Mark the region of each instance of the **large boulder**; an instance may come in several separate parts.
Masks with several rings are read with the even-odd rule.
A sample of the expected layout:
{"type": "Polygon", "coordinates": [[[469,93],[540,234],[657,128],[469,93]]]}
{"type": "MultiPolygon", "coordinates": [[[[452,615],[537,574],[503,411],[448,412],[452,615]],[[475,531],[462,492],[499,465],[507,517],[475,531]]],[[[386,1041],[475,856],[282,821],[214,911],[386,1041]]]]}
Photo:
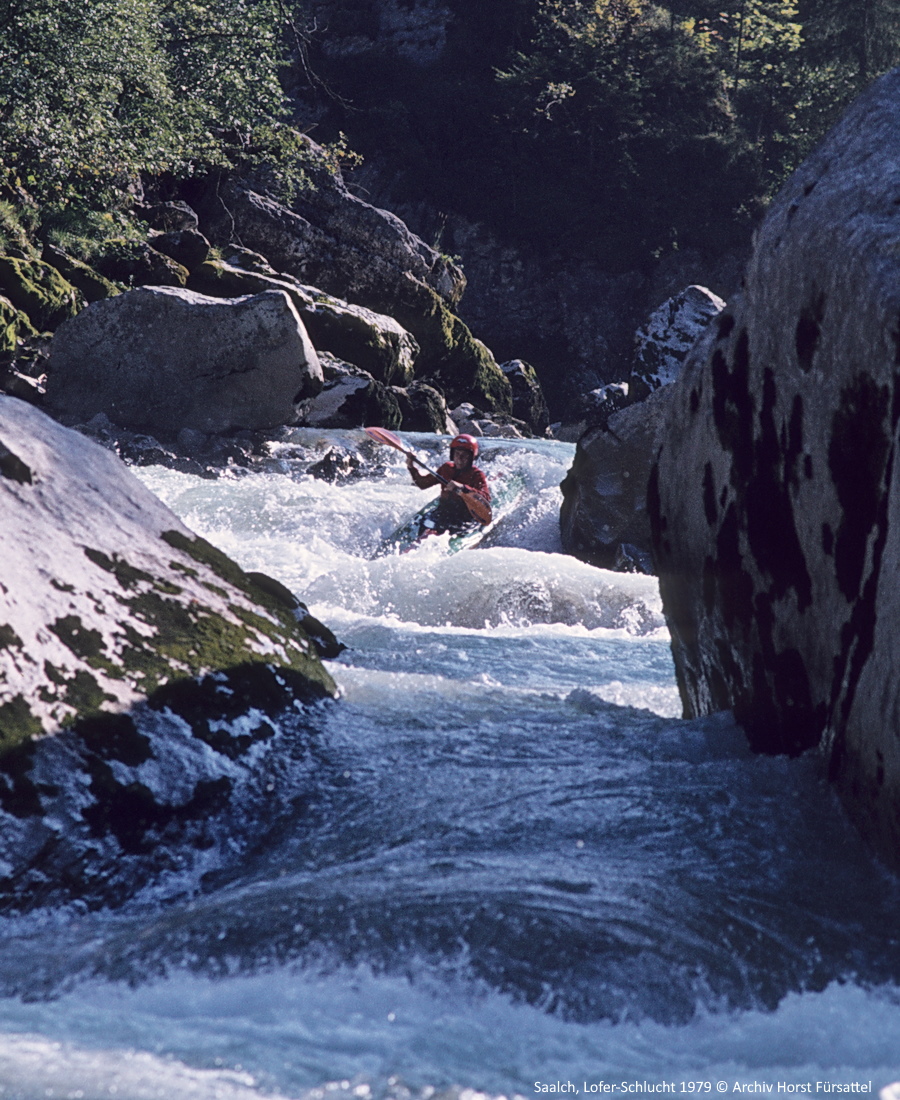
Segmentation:
{"type": "Polygon", "coordinates": [[[112,453],[14,398],[0,397],[0,883],[7,905],[13,890],[35,887],[48,896],[67,881],[74,892],[117,892],[128,861],[153,861],[159,843],[193,830],[199,844],[209,816],[228,805],[231,792],[250,783],[263,743],[275,736],[275,717],[334,694],[335,687],[298,620],[303,615],[264,580],[247,575],[226,556],[188,530],[112,453]]]}
{"type": "Polygon", "coordinates": [[[515,359],[499,365],[501,370],[510,382],[512,394],[512,412],[514,416],[525,422],[536,435],[544,435],[550,423],[549,410],[541,385],[534,367],[520,359],[515,359]]]}
{"type": "Polygon", "coordinates": [[[676,380],[688,353],[709,323],[725,306],[725,302],[710,290],[698,285],[690,285],[655,309],[636,332],[634,361],[629,382],[629,398],[634,401],[642,400],[651,392],[676,380]]]}
{"type": "Polygon", "coordinates": [[[663,437],[672,387],[663,387],[638,404],[630,405],[587,430],[578,442],[572,467],[561,484],[563,499],[560,514],[560,531],[564,550],[583,561],[601,568],[630,572],[651,572],[651,529],[646,507],[648,478],[663,437]]]}
{"type": "Polygon", "coordinates": [[[890,862],[900,865],[900,585],[900,482],[898,478],[900,263],[897,242],[900,195],[899,69],[883,78],[857,101],[834,130],[784,186],[760,230],[742,294],[722,312],[689,356],[673,394],[662,450],[649,487],[655,551],[685,713],[692,716],[731,707],[757,749],[790,754],[821,744],[839,792],[864,831],[890,862]]]}
{"type": "Polygon", "coordinates": [[[286,292],[276,289],[248,297],[221,300],[178,288],[144,287],[94,304],[58,329],[52,340],[47,398],[51,411],[71,422],[85,422],[101,411],[119,426],[171,436],[186,427],[206,432],[270,428],[295,421],[298,401],[322,388],[322,372],[315,350],[286,292]]]}
{"type": "Polygon", "coordinates": [[[401,385],[411,380],[419,347],[414,337],[392,318],[361,306],[353,305],[306,284],[290,275],[276,272],[262,256],[244,249],[226,250],[225,259],[209,259],[193,271],[188,281],[189,288],[208,295],[230,297],[256,293],[268,289],[282,289],[289,295],[315,347],[352,363],[384,383],[401,385]]]}
{"type": "Polygon", "coordinates": [[[313,186],[299,190],[290,207],[254,190],[239,180],[229,180],[212,192],[200,208],[202,229],[213,242],[225,247],[235,239],[267,257],[274,267],[337,296],[378,308],[373,301],[389,298],[405,272],[427,284],[451,306],[458,301],[466,285],[461,269],[413,234],[397,215],[377,208],[351,194],[314,143],[307,140],[312,158],[318,157],[321,165],[310,164],[307,169],[313,186]]]}

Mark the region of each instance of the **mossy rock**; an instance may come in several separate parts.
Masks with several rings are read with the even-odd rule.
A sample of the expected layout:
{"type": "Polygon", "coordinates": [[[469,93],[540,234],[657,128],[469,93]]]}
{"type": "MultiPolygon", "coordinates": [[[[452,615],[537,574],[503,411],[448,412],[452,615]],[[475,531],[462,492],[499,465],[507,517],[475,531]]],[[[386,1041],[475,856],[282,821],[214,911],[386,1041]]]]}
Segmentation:
{"type": "Polygon", "coordinates": [[[81,292],[87,302],[90,303],[117,295],[122,292],[119,287],[87,264],[53,245],[45,245],[42,257],[45,262],[51,265],[70,283],[81,292]]]}
{"type": "Polygon", "coordinates": [[[152,248],[145,242],[137,242],[123,238],[116,238],[106,242],[104,253],[95,260],[96,269],[107,279],[130,286],[168,286],[185,287],[189,274],[187,268],[152,248]]]}
{"type": "Polygon", "coordinates": [[[17,350],[18,340],[26,336],[36,336],[37,332],[23,312],[16,309],[12,302],[7,298],[0,296],[0,353],[13,353],[17,350]]]}
{"type": "Polygon", "coordinates": [[[49,264],[40,260],[28,260],[2,255],[0,259],[0,290],[16,308],[26,314],[30,322],[40,331],[53,330],[64,321],[76,315],[85,303],[80,292],[49,264]]]}
{"type": "Polygon", "coordinates": [[[510,384],[490,351],[448,307],[442,298],[423,282],[408,275],[393,301],[385,304],[386,310],[418,340],[421,350],[416,365],[416,377],[435,383],[443,393],[450,408],[467,401],[499,413],[512,413],[512,392],[510,384]]]}

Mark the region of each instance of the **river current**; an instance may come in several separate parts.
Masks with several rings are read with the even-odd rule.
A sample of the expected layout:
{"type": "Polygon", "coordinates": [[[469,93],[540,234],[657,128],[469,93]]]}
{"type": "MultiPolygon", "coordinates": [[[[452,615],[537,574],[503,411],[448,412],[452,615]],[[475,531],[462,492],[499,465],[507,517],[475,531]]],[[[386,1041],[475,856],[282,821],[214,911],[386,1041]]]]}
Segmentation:
{"type": "MultiPolygon", "coordinates": [[[[596,570],[561,554],[558,530],[559,486],[575,448],[550,441],[488,441],[481,464],[490,477],[522,475],[526,493],[480,546],[449,557],[438,538],[403,556],[373,557],[384,538],[424,502],[398,455],[355,432],[283,432],[260,467],[206,480],[154,466],[134,471],[188,523],[246,567],[274,575],[294,590],[349,648],[329,666],[343,697],[301,719],[311,748],[278,772],[287,814],[237,861],[222,843],[216,874],[163,877],[118,910],[87,912],[75,906],[0,921],[0,1100],[46,1098],[361,1100],[474,1100],[487,1096],[698,1094],[842,1095],[837,1085],[875,1093],[900,1077],[900,888],[847,825],[813,755],[793,760],[753,756],[729,715],[683,722],[655,579],[596,570]],[[333,450],[362,465],[356,475],[328,482],[308,470],[333,450]]],[[[408,436],[423,458],[438,463],[440,440],[408,436]]]]}

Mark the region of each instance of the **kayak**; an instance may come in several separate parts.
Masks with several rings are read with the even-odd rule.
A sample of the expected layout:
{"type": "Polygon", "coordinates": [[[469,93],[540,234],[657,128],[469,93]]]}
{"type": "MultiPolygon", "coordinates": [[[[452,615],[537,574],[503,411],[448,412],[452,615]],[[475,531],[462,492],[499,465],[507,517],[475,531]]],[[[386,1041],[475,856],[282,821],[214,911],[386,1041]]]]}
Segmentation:
{"type": "MultiPolygon", "coordinates": [[[[519,473],[493,479],[490,484],[492,497],[491,502],[493,517],[491,523],[485,525],[475,522],[452,532],[447,543],[447,553],[452,554],[476,546],[506,516],[512,511],[524,491],[525,485],[524,479],[519,473]]],[[[433,515],[438,506],[440,498],[436,497],[428,503],[385,539],[375,556],[377,557],[408,552],[421,543],[433,528],[433,515]]]]}

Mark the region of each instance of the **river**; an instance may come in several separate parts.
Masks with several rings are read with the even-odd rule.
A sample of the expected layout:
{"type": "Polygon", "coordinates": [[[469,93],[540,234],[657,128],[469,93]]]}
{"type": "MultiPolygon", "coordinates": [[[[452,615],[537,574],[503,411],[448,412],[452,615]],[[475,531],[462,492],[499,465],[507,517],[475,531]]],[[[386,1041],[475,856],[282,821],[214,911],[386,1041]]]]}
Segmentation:
{"type": "MultiPolygon", "coordinates": [[[[282,432],[258,467],[209,481],[154,466],[135,470],[189,525],[250,569],[264,570],[292,587],[349,647],[329,665],[343,696],[301,720],[304,746],[278,772],[285,812],[257,845],[231,862],[223,844],[217,874],[163,876],[114,912],[69,906],[0,921],[0,1098],[291,1100],[475,1100],[487,1096],[696,1094],[834,1095],[841,1084],[875,1092],[900,1077],[900,889],[847,825],[815,758],[754,757],[728,715],[682,721],[655,579],[595,570],[560,553],[557,490],[574,447],[552,441],[488,441],[482,464],[490,477],[522,476],[526,494],[480,547],[448,557],[439,539],[403,556],[373,557],[384,538],[423,503],[398,454],[350,432],[282,432]],[[332,483],[309,475],[309,467],[335,448],[360,469],[332,483]]],[[[440,461],[435,437],[409,436],[423,458],[440,461]]]]}

